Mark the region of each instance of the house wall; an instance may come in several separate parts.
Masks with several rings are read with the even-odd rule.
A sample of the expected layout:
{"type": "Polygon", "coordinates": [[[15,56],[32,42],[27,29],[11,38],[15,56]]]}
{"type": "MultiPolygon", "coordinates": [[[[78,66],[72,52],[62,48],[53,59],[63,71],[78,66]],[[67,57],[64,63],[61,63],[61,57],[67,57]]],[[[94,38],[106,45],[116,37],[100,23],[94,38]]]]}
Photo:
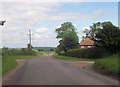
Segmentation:
{"type": "Polygon", "coordinates": [[[88,45],[84,46],[80,46],[80,48],[93,48],[95,46],[91,46],[88,45]]]}

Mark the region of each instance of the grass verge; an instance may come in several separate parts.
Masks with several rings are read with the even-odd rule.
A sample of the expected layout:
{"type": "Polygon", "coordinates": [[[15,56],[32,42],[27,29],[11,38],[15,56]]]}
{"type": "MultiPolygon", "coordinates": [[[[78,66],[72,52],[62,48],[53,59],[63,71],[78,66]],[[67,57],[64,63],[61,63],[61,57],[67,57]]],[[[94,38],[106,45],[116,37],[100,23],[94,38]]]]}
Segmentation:
{"type": "Polygon", "coordinates": [[[2,75],[5,75],[6,74],[16,67],[18,64],[16,61],[16,59],[28,59],[40,56],[44,56],[48,55],[48,53],[42,52],[38,52],[37,55],[6,55],[2,56],[2,75]]]}
{"type": "Polygon", "coordinates": [[[118,56],[117,55],[115,56],[111,56],[103,59],[99,59],[95,61],[94,67],[98,70],[107,74],[114,75],[115,76],[119,76],[120,78],[120,64],[118,64],[118,56]]]}
{"type": "Polygon", "coordinates": [[[72,57],[64,56],[60,56],[56,54],[54,54],[53,57],[64,60],[68,60],[81,61],[95,61],[95,59],[90,59],[80,58],[72,57]]]}

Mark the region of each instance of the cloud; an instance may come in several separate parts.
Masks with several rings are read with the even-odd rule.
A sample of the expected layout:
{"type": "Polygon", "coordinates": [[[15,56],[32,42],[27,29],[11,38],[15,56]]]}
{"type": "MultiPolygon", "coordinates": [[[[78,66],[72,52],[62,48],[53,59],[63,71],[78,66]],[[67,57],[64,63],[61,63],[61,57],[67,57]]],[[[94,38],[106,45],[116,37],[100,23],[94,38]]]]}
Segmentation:
{"type": "Polygon", "coordinates": [[[60,28],[62,26],[60,25],[55,28],[60,28]]]}
{"type": "Polygon", "coordinates": [[[83,13],[78,12],[80,13],[67,12],[66,14],[66,12],[62,13],[59,13],[55,15],[48,15],[51,16],[47,19],[50,20],[56,21],[65,20],[73,20],[86,21],[91,20],[98,19],[105,16],[106,15],[106,11],[99,9],[93,12],[94,13],[89,14],[85,13],[87,14],[83,13]]]}
{"type": "Polygon", "coordinates": [[[47,33],[48,31],[48,29],[46,28],[39,28],[41,29],[36,29],[36,32],[39,33],[47,33]]]}
{"type": "Polygon", "coordinates": [[[74,24],[72,25],[75,27],[78,25],[74,24]]]}
{"type": "Polygon", "coordinates": [[[94,14],[103,14],[107,11],[100,9],[99,9],[95,11],[94,14]]]}
{"type": "Polygon", "coordinates": [[[88,27],[83,27],[83,31],[86,30],[90,30],[91,29],[90,26],[86,26],[88,27]]]}
{"type": "MultiPolygon", "coordinates": [[[[60,7],[63,5],[64,5],[64,3],[54,2],[45,2],[47,3],[39,2],[3,2],[2,5],[2,12],[3,16],[1,17],[7,21],[3,30],[3,41],[4,45],[9,46],[15,47],[13,46],[19,47],[26,46],[29,40],[27,35],[28,29],[32,29],[34,26],[38,25],[38,26],[46,24],[46,22],[51,22],[64,21],[72,20],[86,21],[91,20],[98,19],[105,16],[106,12],[105,10],[99,9],[95,11],[90,14],[78,12],[79,13],[67,12],[61,12],[57,9],[60,7]],[[27,26],[28,24],[29,28],[25,26],[27,26]]],[[[59,43],[58,42],[56,39],[56,35],[57,34],[48,32],[48,28],[46,27],[42,27],[44,28],[38,28],[32,33],[34,33],[33,37],[32,35],[33,43],[35,46],[55,46],[59,43]]],[[[58,29],[61,26],[57,26],[58,29]]],[[[73,25],[76,26],[76,24],[73,25]]]]}

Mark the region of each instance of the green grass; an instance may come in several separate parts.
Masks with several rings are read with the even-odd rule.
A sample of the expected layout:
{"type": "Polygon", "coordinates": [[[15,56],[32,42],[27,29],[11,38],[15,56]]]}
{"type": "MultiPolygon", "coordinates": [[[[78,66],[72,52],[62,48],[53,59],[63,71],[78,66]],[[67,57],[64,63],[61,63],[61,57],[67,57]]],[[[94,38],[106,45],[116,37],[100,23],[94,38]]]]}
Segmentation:
{"type": "Polygon", "coordinates": [[[53,57],[64,60],[68,60],[81,61],[94,61],[96,59],[89,59],[81,58],[71,57],[65,56],[61,56],[54,54],[53,57]]]}
{"type": "Polygon", "coordinates": [[[118,74],[120,78],[120,69],[119,71],[120,67],[120,63],[118,66],[118,56],[116,55],[117,56],[112,56],[102,59],[100,59],[96,60],[94,65],[96,69],[107,74],[112,74],[110,75],[118,76],[118,74]]]}
{"type": "MultiPolygon", "coordinates": [[[[37,55],[32,55],[34,56],[28,55],[6,55],[2,56],[2,74],[5,75],[6,74],[16,67],[18,64],[16,61],[16,59],[25,59],[34,58],[35,57],[48,55],[48,53],[42,52],[38,52],[37,55]]],[[[1,64],[1,63],[0,62],[0,64],[1,64]]]]}
{"type": "Polygon", "coordinates": [[[28,56],[14,55],[15,56],[11,55],[9,56],[3,56],[2,59],[2,74],[4,75],[9,72],[17,66],[18,64],[16,61],[16,59],[26,59],[35,57],[37,56],[28,56]]]}

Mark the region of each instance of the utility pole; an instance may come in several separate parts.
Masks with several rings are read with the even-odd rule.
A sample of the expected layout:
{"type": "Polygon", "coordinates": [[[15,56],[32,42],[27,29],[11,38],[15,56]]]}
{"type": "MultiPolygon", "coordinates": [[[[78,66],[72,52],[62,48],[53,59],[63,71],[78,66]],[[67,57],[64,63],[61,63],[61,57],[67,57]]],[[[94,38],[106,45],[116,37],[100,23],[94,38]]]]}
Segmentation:
{"type": "Polygon", "coordinates": [[[31,38],[32,34],[30,28],[29,31],[29,35],[28,33],[29,37],[29,41],[28,48],[31,55],[31,51],[32,49],[31,46],[32,48],[31,42],[31,38]]]}

